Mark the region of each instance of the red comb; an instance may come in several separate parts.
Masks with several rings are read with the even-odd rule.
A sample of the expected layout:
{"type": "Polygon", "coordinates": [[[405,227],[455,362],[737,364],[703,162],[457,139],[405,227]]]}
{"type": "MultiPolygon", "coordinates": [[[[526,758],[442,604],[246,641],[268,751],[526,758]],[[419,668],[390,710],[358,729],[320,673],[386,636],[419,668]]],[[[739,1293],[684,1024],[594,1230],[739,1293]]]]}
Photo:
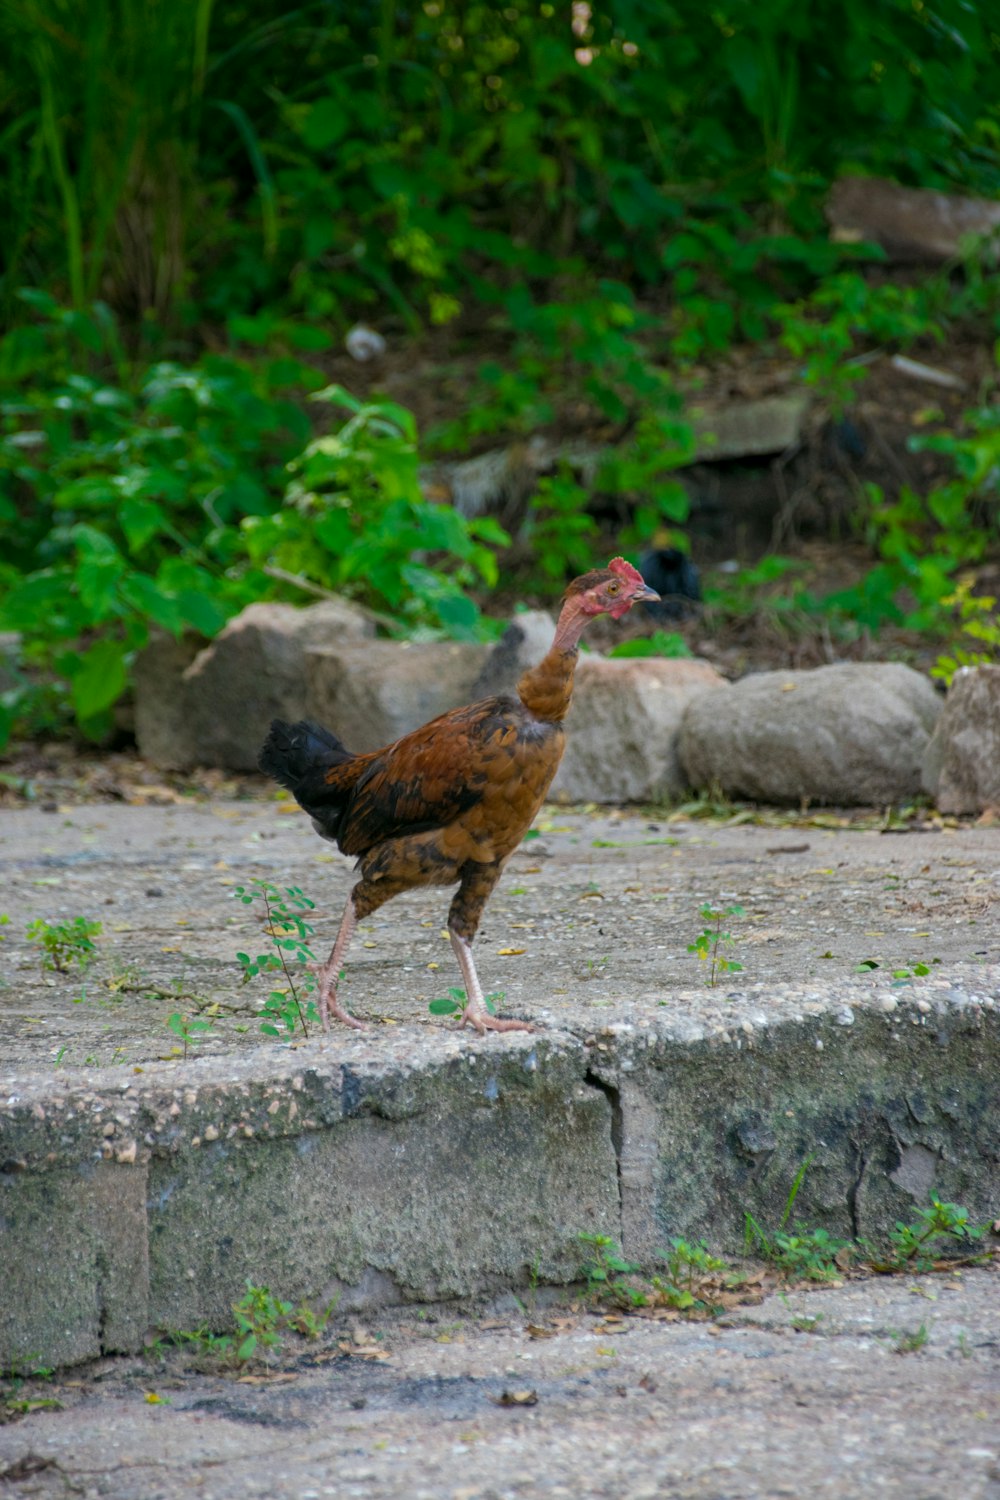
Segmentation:
{"type": "Polygon", "coordinates": [[[644,583],[641,573],[622,557],[616,557],[609,562],[608,567],[610,571],[627,582],[640,584],[644,583]]]}

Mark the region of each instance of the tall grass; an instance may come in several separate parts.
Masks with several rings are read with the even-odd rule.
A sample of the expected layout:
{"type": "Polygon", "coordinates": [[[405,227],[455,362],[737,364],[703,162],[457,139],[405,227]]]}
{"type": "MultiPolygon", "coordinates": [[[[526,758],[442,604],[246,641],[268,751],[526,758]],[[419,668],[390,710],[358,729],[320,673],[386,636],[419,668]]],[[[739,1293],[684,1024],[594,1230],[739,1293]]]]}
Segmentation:
{"type": "Polygon", "coordinates": [[[0,108],[0,210],[11,230],[0,247],[0,294],[8,310],[18,284],[41,281],[78,308],[100,296],[128,314],[163,316],[184,291],[193,255],[214,235],[222,236],[234,188],[216,151],[207,174],[199,161],[209,102],[225,113],[234,149],[242,153],[260,187],[266,246],[272,250],[277,234],[277,202],[255,126],[242,104],[224,99],[205,100],[214,0],[13,0],[0,8],[0,53],[7,59],[0,108]]]}

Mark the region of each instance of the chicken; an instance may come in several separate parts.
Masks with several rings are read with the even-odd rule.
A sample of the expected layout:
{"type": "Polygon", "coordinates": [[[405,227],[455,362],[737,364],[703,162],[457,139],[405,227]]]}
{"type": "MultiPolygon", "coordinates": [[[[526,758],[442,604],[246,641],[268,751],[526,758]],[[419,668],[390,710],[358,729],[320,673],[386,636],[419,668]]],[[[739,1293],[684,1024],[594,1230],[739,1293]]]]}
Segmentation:
{"type": "Polygon", "coordinates": [[[467,1001],[462,1020],[478,1032],[534,1029],[527,1022],[494,1018],[487,1010],[470,948],[486,902],[539,809],[559,765],[564,747],[563,721],[570,706],[579,639],[590,620],[604,613],[619,621],[637,601],[657,600],[636,569],[620,557],[578,578],[566,589],[552,646],[543,661],[520,677],[516,695],[493,696],[444,714],[383,749],[363,754],[350,753],[333,733],[306,721],[292,725],[275,719],[259,757],[260,768],[293,793],[321,835],[335,842],[345,854],[358,856],[361,878],[350,893],[334,946],[326,962],[316,965],[319,1009],[325,1031],[330,1013],[347,1025],[363,1030],[363,1024],[348,1013],[336,995],[341,968],[355,925],[402,891],[421,886],[458,884],[448,917],[448,931],[464,982],[467,1001]]]}
{"type": "Polygon", "coordinates": [[[644,579],[660,595],[660,602],[648,605],[648,612],[654,619],[662,621],[679,619],[692,612],[692,605],[701,599],[700,583],[698,570],[687,555],[678,548],[670,545],[660,545],[658,537],[653,547],[640,557],[639,569],[644,579]]]}

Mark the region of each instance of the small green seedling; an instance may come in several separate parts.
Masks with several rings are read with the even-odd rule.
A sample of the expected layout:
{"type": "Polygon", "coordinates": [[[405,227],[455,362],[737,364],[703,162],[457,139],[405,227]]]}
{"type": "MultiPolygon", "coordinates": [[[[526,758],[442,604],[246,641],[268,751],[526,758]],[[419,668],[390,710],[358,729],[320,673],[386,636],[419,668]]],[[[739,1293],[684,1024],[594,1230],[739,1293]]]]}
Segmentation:
{"type": "Polygon", "coordinates": [[[624,1278],[637,1274],[640,1268],[624,1259],[616,1242],[610,1237],[602,1234],[580,1233],[577,1237],[590,1251],[590,1256],[581,1267],[581,1273],[587,1284],[587,1296],[592,1300],[609,1300],[626,1307],[644,1306],[648,1300],[643,1291],[624,1278]]]}
{"type": "Polygon", "coordinates": [[[727,1269],[725,1261],[712,1255],[703,1241],[692,1243],[680,1238],[671,1238],[670,1250],[657,1253],[666,1262],[667,1276],[653,1275],[651,1284],[658,1295],[657,1300],[680,1311],[689,1311],[708,1308],[708,1304],[699,1294],[705,1279],[727,1269]]]}
{"type": "Polygon", "coordinates": [[[68,973],[74,963],[81,969],[86,967],[94,951],[93,938],[101,934],[102,923],[81,917],[56,923],[49,923],[39,917],[30,923],[26,932],[27,939],[40,945],[44,954],[43,967],[59,973],[68,973]]]}
{"type": "MultiPolygon", "coordinates": [[[[439,997],[428,1003],[428,1010],[431,1015],[446,1016],[457,1015],[463,1018],[468,1005],[466,993],[463,988],[449,987],[447,996],[439,997]]],[[[494,992],[484,997],[484,1003],[489,1015],[496,1015],[496,1005],[504,999],[504,992],[494,992]]]]}
{"type": "Polygon", "coordinates": [[[308,1038],[308,1022],[318,1023],[320,1018],[314,1001],[308,997],[315,988],[315,980],[308,966],[316,962],[307,942],[315,930],[303,914],[314,910],[315,904],[297,887],[280,889],[266,881],[255,879],[250,884],[257,889],[236,886],[233,894],[243,905],[251,905],[258,896],[263,901],[267,932],[272,946],[271,951],[252,956],[240,951],[235,955],[242,968],[244,984],[263,973],[281,972],[286,982],[286,987],[271,989],[263,1007],[260,1029],[265,1035],[293,1037],[298,1025],[308,1038]]]}
{"type": "Polygon", "coordinates": [[[902,1355],[919,1352],[927,1344],[929,1337],[929,1332],[926,1324],[922,1323],[917,1329],[897,1336],[893,1348],[896,1353],[902,1355]]]}
{"type": "Polygon", "coordinates": [[[174,1012],[168,1018],[166,1023],[171,1032],[180,1039],[183,1047],[183,1056],[186,1061],[189,1047],[203,1040],[206,1033],[212,1032],[213,1024],[212,1020],[188,1017],[179,1012],[174,1012]]]}
{"type": "Polygon", "coordinates": [[[323,1313],[317,1313],[306,1303],[295,1305],[274,1296],[266,1286],[258,1286],[248,1279],[245,1294],[233,1307],[234,1333],[217,1335],[204,1327],[191,1331],[175,1330],[165,1334],[165,1341],[177,1345],[193,1346],[198,1353],[226,1365],[239,1367],[256,1360],[268,1361],[280,1354],[284,1334],[290,1331],[312,1340],[320,1336],[337,1304],[332,1301],[323,1313]]]}
{"type": "Polygon", "coordinates": [[[710,962],[710,973],[708,984],[712,987],[716,987],[718,975],[742,971],[742,964],[720,953],[720,949],[735,942],[732,935],[722,930],[722,923],[725,918],[745,916],[744,908],[740,905],[732,905],[723,910],[706,903],[700,909],[700,915],[706,925],[702,932],[687,947],[687,951],[695,954],[701,960],[710,962]]]}
{"type": "Polygon", "coordinates": [[[975,1246],[987,1233],[987,1225],[974,1226],[969,1223],[968,1211],[962,1206],[943,1202],[932,1194],[929,1207],[919,1211],[917,1222],[910,1226],[898,1221],[890,1234],[891,1251],[885,1260],[875,1264],[878,1270],[904,1270],[922,1271],[933,1269],[936,1260],[944,1258],[942,1252],[960,1247],[973,1253],[965,1258],[973,1262],[989,1258],[976,1253],[975,1246]]]}

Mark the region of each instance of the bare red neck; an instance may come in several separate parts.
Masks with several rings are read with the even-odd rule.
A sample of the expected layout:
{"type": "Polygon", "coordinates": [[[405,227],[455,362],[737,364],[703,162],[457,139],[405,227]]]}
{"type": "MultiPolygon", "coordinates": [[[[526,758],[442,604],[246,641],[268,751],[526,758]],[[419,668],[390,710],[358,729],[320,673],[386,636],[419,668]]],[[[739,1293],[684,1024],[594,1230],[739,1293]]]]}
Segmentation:
{"type": "Polygon", "coordinates": [[[574,673],[578,655],[578,643],[590,617],[584,610],[578,597],[571,597],[563,604],[552,645],[541,663],[525,672],[518,682],[517,690],[523,704],[536,718],[560,723],[567,714],[572,698],[574,673]]]}

